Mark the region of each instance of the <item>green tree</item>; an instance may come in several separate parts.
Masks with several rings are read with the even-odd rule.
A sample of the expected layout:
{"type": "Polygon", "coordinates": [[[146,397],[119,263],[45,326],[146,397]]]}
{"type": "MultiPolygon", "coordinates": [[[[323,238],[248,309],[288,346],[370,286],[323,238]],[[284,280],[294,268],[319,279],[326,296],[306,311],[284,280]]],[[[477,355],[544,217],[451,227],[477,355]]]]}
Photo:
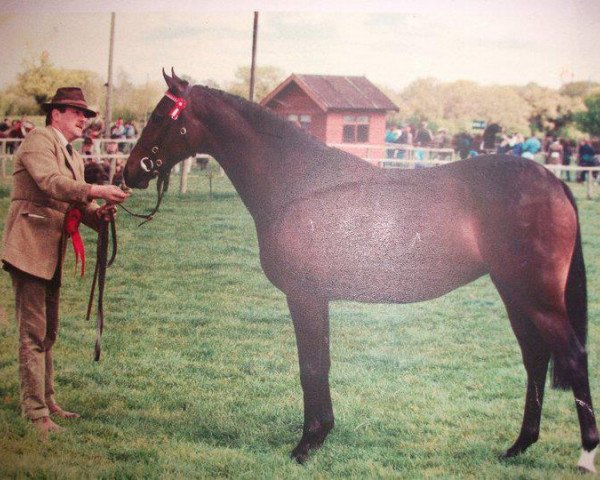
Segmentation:
{"type": "Polygon", "coordinates": [[[23,65],[24,69],[17,76],[17,82],[9,88],[7,92],[24,99],[32,98],[38,106],[37,111],[27,113],[39,113],[41,105],[51,99],[58,87],[65,86],[79,86],[83,89],[89,104],[95,106],[99,105],[102,95],[102,81],[99,75],[94,72],[84,70],[64,69],[55,67],[45,51],[38,60],[26,60],[23,65]]]}
{"type": "Polygon", "coordinates": [[[575,114],[575,120],[577,125],[580,130],[594,136],[600,136],[600,93],[596,93],[585,98],[584,103],[588,111],[579,112],[575,114]]]}
{"type": "Polygon", "coordinates": [[[572,122],[573,112],[583,109],[583,104],[580,98],[562,95],[556,90],[540,86],[534,83],[530,83],[525,86],[518,89],[519,93],[529,106],[529,115],[528,119],[532,133],[539,132],[556,134],[569,123],[572,122]]]}
{"type": "Polygon", "coordinates": [[[121,118],[126,121],[144,121],[163,95],[165,88],[162,78],[160,81],[147,82],[143,85],[137,86],[131,81],[129,75],[122,69],[118,71],[113,93],[113,116],[111,123],[117,118],[121,118]]]}
{"type": "Polygon", "coordinates": [[[600,83],[596,82],[586,81],[577,81],[564,84],[559,90],[559,94],[571,97],[575,97],[584,98],[589,95],[600,89],[600,83]]]}

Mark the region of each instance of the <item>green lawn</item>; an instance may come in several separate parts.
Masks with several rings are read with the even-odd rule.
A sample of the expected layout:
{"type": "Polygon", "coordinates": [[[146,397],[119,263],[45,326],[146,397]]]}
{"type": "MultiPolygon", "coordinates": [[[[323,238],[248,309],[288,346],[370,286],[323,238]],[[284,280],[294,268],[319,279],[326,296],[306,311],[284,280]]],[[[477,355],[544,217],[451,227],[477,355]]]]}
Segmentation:
{"type": "MultiPolygon", "coordinates": [[[[547,390],[540,442],[519,458],[501,462],[496,457],[515,440],[520,426],[525,390],[525,373],[502,303],[487,277],[434,301],[410,305],[366,305],[342,302],[331,305],[332,391],[337,424],[323,448],[303,467],[295,464],[287,457],[302,433],[302,403],[294,335],[284,296],[261,273],[253,222],[226,178],[214,179],[214,195],[209,199],[207,178],[192,177],[189,195],[169,193],[157,218],[139,229],[135,220],[119,212],[119,257],[109,272],[105,304],[106,324],[101,362],[92,362],[96,324],[84,320],[94,258],[94,236],[85,234],[89,265],[84,281],[76,277],[71,250],[66,264],[62,306],[62,328],[56,348],[58,401],[83,415],[69,425],[67,433],[42,444],[19,414],[14,313],[9,275],[0,274],[0,478],[467,478],[579,478],[574,466],[580,451],[578,423],[571,393],[547,390]]],[[[589,344],[592,393],[600,403],[600,200],[586,200],[583,186],[573,185],[580,207],[589,282],[590,311],[589,344]]],[[[136,209],[151,209],[155,192],[136,192],[129,203],[136,209]]],[[[6,182],[0,186],[0,222],[6,214],[9,189],[6,182]]]]}

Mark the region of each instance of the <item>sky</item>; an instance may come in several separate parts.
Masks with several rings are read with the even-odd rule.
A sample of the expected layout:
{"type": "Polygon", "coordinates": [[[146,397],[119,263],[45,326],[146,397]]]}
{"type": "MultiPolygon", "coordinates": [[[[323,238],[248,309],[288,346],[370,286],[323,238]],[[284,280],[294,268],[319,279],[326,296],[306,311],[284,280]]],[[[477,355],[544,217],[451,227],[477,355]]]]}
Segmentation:
{"type": "Polygon", "coordinates": [[[0,89],[14,82],[25,61],[39,58],[45,50],[54,64],[60,67],[91,70],[107,78],[111,10],[116,12],[115,33],[114,72],[124,71],[135,84],[161,79],[161,69],[173,67],[178,75],[187,75],[200,84],[210,79],[223,86],[232,81],[237,67],[251,64],[253,11],[259,11],[257,65],[276,66],[286,74],[366,75],[373,82],[399,91],[417,78],[433,77],[443,81],[470,80],[482,84],[522,85],[532,82],[554,88],[571,80],[600,81],[600,0],[423,0],[417,1],[361,0],[272,0],[268,1],[232,0],[87,1],[0,0],[0,42],[1,48],[0,89]]]}

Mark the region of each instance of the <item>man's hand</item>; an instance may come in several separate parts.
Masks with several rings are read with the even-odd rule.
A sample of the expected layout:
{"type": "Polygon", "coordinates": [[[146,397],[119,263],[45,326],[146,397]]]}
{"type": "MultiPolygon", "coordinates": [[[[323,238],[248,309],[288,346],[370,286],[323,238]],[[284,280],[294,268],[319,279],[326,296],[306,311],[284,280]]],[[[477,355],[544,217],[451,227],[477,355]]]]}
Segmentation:
{"type": "Polygon", "coordinates": [[[117,209],[114,204],[107,203],[99,207],[95,212],[98,219],[108,223],[112,219],[116,217],[117,209]]]}
{"type": "Polygon", "coordinates": [[[130,195],[130,193],[124,191],[116,185],[95,185],[95,184],[90,187],[89,196],[92,198],[101,198],[111,203],[121,203],[127,199],[130,195]]]}

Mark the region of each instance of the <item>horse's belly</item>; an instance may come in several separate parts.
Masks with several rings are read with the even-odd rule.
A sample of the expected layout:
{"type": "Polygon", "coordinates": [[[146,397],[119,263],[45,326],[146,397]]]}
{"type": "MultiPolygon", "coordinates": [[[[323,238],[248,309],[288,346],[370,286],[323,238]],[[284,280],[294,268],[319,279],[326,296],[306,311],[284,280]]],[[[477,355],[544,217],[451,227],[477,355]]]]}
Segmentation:
{"type": "Polygon", "coordinates": [[[427,209],[421,208],[418,215],[406,210],[386,209],[349,201],[336,203],[339,207],[327,210],[311,205],[293,213],[261,239],[261,258],[264,270],[271,281],[287,294],[302,293],[322,294],[331,299],[348,299],[367,302],[414,302],[437,297],[471,281],[486,273],[469,221],[458,215],[446,216],[439,212],[433,221],[427,214],[427,209]]]}

